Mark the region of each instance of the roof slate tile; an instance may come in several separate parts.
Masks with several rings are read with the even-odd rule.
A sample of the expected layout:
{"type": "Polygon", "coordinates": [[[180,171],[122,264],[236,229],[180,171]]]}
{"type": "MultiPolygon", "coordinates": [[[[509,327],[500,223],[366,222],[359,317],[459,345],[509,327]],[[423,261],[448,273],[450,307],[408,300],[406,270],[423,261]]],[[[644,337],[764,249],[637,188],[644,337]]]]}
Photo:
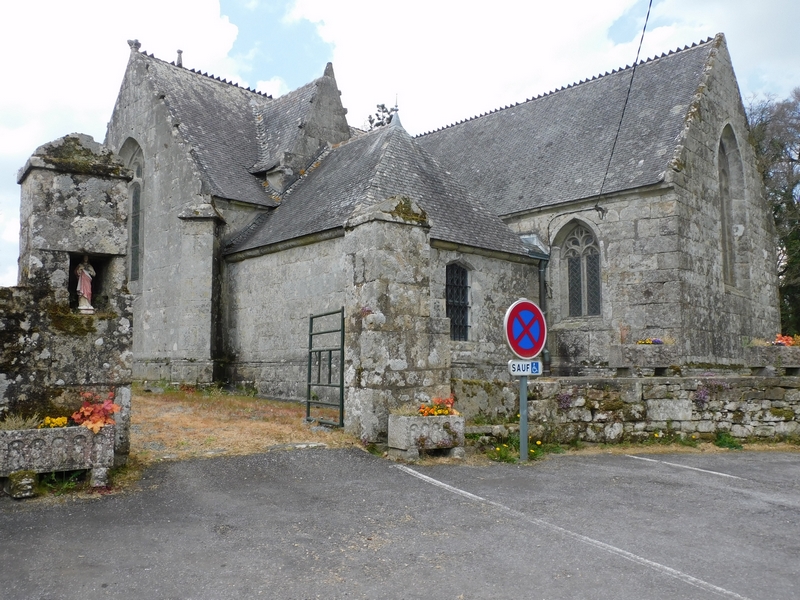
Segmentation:
{"type": "MultiPolygon", "coordinates": [[[[599,195],[630,81],[631,69],[627,67],[564,89],[417,137],[417,141],[449,171],[478,195],[489,200],[493,211],[499,215],[508,215],[537,208],[599,195]]],[[[630,96],[603,192],[610,193],[660,182],[676,148],[688,108],[696,92],[713,45],[709,40],[690,49],[675,52],[637,65],[630,96]]]]}

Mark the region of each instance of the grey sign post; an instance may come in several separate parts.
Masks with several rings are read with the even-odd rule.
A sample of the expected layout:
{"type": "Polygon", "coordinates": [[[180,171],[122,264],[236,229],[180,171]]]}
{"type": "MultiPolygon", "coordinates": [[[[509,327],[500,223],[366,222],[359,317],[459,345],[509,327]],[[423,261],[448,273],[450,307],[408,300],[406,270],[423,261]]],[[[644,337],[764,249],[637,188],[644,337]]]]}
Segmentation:
{"type": "Polygon", "coordinates": [[[533,360],[544,348],[547,336],[547,325],[541,309],[534,303],[526,299],[520,299],[512,304],[506,312],[504,320],[504,331],[507,342],[512,352],[522,360],[512,360],[508,362],[509,374],[520,377],[520,462],[528,461],[528,422],[527,399],[527,377],[533,375],[540,375],[542,371],[542,362],[533,360]]]}
{"type": "Polygon", "coordinates": [[[520,461],[525,462],[528,458],[528,419],[527,392],[528,376],[542,375],[542,365],[541,361],[510,360],[508,363],[509,373],[513,376],[520,376],[520,428],[519,432],[520,438],[520,461]]]}

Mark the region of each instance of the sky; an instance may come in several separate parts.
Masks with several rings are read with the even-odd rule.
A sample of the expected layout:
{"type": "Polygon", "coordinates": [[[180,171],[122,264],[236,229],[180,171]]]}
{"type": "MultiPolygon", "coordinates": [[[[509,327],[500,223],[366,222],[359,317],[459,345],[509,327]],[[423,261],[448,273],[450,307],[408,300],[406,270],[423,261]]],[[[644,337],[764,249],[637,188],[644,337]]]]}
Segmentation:
{"type": "MultiPolygon", "coordinates": [[[[0,196],[0,286],[16,285],[19,225],[19,188],[16,173],[38,146],[72,132],[87,133],[102,142],[130,52],[127,39],[139,39],[142,50],[172,62],[182,48],[184,65],[278,96],[321,76],[328,61],[332,62],[350,125],[362,128],[379,103],[399,106],[402,125],[412,134],[422,133],[634,63],[649,0],[497,0],[479,5],[458,0],[406,0],[394,3],[359,0],[116,0],[41,0],[0,3],[0,196]]],[[[800,1],[786,0],[654,0],[640,58],[648,58],[725,32],[744,101],[756,94],[785,98],[800,82],[800,52],[795,29],[800,20],[800,1]]]]}

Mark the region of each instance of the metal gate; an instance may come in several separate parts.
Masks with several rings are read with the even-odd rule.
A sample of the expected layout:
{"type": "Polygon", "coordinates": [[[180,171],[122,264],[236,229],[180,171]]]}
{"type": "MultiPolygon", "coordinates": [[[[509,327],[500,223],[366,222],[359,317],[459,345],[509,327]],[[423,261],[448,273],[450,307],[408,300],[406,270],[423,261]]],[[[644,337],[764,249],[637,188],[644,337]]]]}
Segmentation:
{"type": "Polygon", "coordinates": [[[344,427],[344,307],[340,310],[309,316],[308,368],[306,408],[306,420],[332,426],[344,427]],[[312,407],[317,408],[319,415],[312,416],[312,407]],[[335,413],[339,413],[335,420],[331,418],[335,413]]]}

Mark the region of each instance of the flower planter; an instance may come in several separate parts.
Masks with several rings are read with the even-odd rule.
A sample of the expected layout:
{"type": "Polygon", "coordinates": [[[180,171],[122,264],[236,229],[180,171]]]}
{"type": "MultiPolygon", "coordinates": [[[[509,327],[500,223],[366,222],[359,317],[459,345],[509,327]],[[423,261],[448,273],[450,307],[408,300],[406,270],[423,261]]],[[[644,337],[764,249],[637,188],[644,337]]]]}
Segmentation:
{"type": "Polygon", "coordinates": [[[753,368],[757,368],[772,367],[778,369],[793,369],[792,374],[797,374],[797,371],[800,366],[800,347],[796,346],[765,346],[761,347],[747,347],[746,354],[747,365],[753,368]]]}
{"type": "Polygon", "coordinates": [[[463,456],[465,424],[464,417],[455,415],[441,416],[408,416],[391,414],[389,418],[388,431],[388,443],[390,455],[411,460],[418,459],[420,450],[449,449],[452,456],[463,456]]]}
{"type": "Polygon", "coordinates": [[[82,426],[0,431],[0,477],[6,477],[18,471],[29,471],[40,473],[86,469],[91,469],[91,486],[100,487],[107,485],[107,470],[113,465],[115,432],[114,426],[107,425],[96,434],[82,426]]]}

